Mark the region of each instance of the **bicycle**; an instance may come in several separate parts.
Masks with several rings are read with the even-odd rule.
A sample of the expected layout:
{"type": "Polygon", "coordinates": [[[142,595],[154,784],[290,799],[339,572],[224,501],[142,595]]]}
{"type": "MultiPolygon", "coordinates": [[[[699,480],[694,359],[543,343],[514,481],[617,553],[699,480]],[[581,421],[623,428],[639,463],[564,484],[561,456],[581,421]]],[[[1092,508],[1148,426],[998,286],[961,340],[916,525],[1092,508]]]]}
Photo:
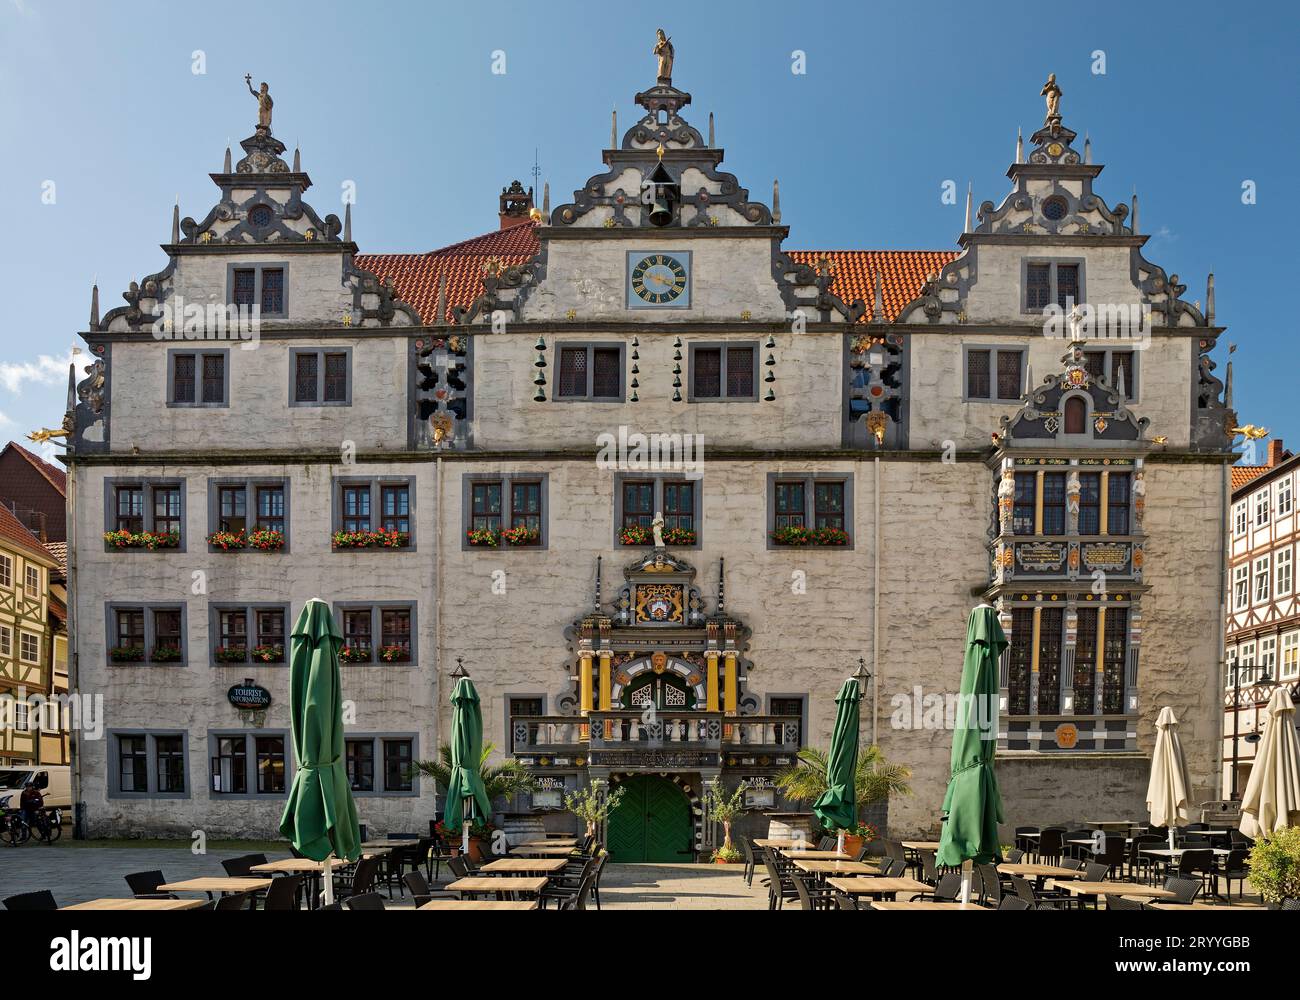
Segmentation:
{"type": "Polygon", "coordinates": [[[0,798],[0,810],[4,810],[0,817],[0,841],[10,847],[22,846],[32,836],[30,827],[22,815],[21,811],[9,809],[8,804],[10,797],[0,798]]]}
{"type": "Polygon", "coordinates": [[[62,819],[61,811],[58,807],[38,811],[36,815],[37,833],[46,844],[51,844],[58,840],[61,835],[62,819]]]}

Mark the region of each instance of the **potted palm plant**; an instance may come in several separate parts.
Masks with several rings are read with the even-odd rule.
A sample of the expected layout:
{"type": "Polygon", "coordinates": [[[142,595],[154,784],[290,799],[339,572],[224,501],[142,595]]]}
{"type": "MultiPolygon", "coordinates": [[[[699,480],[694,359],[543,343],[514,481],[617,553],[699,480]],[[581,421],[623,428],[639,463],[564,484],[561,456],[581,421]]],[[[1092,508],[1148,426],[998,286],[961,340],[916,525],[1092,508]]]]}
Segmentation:
{"type": "MultiPolygon", "coordinates": [[[[868,744],[860,747],[855,775],[855,797],[859,811],[867,806],[887,802],[890,795],[910,795],[911,768],[887,761],[877,745],[868,744]]],[[[780,773],[775,780],[776,786],[788,800],[813,803],[827,788],[828,751],[806,747],[798,752],[795,763],[780,773]]],[[[854,829],[845,831],[844,851],[855,854],[868,841],[876,837],[876,829],[872,824],[858,823],[854,829]]]]}
{"type": "Polygon", "coordinates": [[[744,793],[748,785],[742,780],[731,795],[725,795],[719,783],[715,782],[706,786],[706,802],[708,811],[714,820],[722,824],[724,833],[723,845],[714,852],[712,860],[719,864],[728,864],[737,863],[743,860],[743,855],[732,843],[732,824],[737,816],[744,811],[744,793]]]}
{"type": "MultiPolygon", "coordinates": [[[[499,799],[508,798],[532,789],[534,782],[532,775],[516,760],[510,756],[492,764],[490,759],[496,750],[495,743],[485,742],[483,746],[479,764],[479,772],[489,800],[494,803],[499,799]]],[[[435,760],[414,761],[411,772],[431,779],[444,790],[449,786],[451,777],[451,749],[449,744],[442,743],[435,760]]],[[[489,842],[493,828],[490,817],[477,817],[470,821],[469,856],[475,862],[481,861],[490,851],[489,842]]],[[[439,823],[439,831],[445,834],[449,843],[456,847],[459,843],[460,830],[444,830],[439,823]]]]}
{"type": "Polygon", "coordinates": [[[609,792],[602,782],[593,781],[585,788],[565,796],[565,808],[585,823],[586,835],[594,837],[599,826],[618,805],[627,790],[623,786],[609,792]]]}

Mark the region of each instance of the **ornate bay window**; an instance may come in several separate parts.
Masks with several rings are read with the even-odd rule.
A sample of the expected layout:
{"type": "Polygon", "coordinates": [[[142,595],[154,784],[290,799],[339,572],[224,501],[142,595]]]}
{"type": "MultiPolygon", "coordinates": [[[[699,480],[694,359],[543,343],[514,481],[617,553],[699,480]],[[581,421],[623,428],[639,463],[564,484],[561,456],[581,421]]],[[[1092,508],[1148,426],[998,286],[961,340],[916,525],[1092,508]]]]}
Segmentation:
{"type": "Polygon", "coordinates": [[[990,532],[991,575],[985,597],[999,608],[1009,644],[1002,661],[1001,680],[1005,717],[999,742],[1002,749],[1046,752],[1132,750],[1134,746],[1144,558],[1146,419],[1134,416],[1091,358],[1074,345],[1065,358],[1065,371],[1036,387],[1015,417],[1005,418],[991,466],[996,476],[995,516],[990,532]]]}

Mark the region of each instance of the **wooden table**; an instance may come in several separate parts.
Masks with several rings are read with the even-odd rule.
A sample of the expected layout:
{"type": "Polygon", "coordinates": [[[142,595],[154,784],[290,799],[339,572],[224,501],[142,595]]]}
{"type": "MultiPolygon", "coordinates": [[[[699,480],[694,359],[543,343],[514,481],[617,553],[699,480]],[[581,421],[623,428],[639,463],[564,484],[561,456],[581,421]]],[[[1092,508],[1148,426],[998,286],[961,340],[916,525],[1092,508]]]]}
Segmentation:
{"type": "Polygon", "coordinates": [[[364,842],[360,845],[361,849],[366,852],[370,852],[376,855],[388,853],[393,849],[398,847],[415,846],[419,843],[415,840],[408,841],[364,842]]]}
{"type": "Polygon", "coordinates": [[[1097,882],[1078,880],[1060,883],[1056,887],[1073,895],[1086,896],[1118,895],[1131,896],[1139,896],[1160,899],[1176,898],[1177,894],[1169,890],[1122,881],[1103,881],[1097,882]]]}
{"type": "Polygon", "coordinates": [[[273,880],[269,878],[212,877],[201,877],[177,882],[162,884],[156,888],[161,892],[205,892],[211,898],[214,893],[240,893],[265,890],[271,886],[273,880]]]}
{"type": "Polygon", "coordinates": [[[451,891],[474,894],[491,894],[495,895],[520,892],[535,893],[539,892],[547,885],[549,878],[542,876],[535,877],[521,876],[469,876],[450,883],[445,888],[451,891]]]}
{"type": "Polygon", "coordinates": [[[872,878],[831,878],[827,880],[832,887],[848,895],[859,896],[893,897],[900,892],[908,892],[919,894],[933,892],[933,887],[914,879],[903,877],[876,877],[872,878]]]}
{"type": "Polygon", "coordinates": [[[940,847],[940,842],[934,841],[903,841],[902,846],[906,849],[918,851],[938,851],[940,847]]]}
{"type": "Polygon", "coordinates": [[[1216,856],[1226,856],[1231,853],[1229,849],[1221,848],[1191,847],[1183,847],[1171,850],[1167,848],[1157,848],[1140,849],[1139,853],[1170,859],[1176,858],[1186,851],[1193,850],[1211,850],[1216,856]]]}
{"type": "Polygon", "coordinates": [[[1005,862],[996,866],[1000,873],[1036,879],[1041,881],[1047,878],[1062,879],[1077,879],[1083,877],[1083,872],[1048,864],[1034,863],[1013,863],[1005,862]]]}
{"type": "Polygon", "coordinates": [[[810,839],[805,840],[785,839],[756,839],[752,842],[758,847],[772,849],[779,849],[783,850],[795,848],[801,848],[808,849],[810,845],[815,842],[810,839]]]}
{"type": "Polygon", "coordinates": [[[1266,910],[1267,907],[1256,904],[1244,904],[1238,903],[1230,905],[1218,905],[1201,902],[1196,902],[1184,904],[1180,904],[1152,901],[1147,904],[1154,909],[1171,911],[1186,910],[1209,910],[1221,912],[1236,910],[1266,910]]]}
{"type": "Polygon", "coordinates": [[[471,910],[513,911],[518,910],[538,910],[538,902],[534,900],[518,900],[514,901],[500,900],[459,899],[461,900],[435,899],[419,907],[418,910],[429,910],[448,911],[471,910]]]}
{"type": "Polygon", "coordinates": [[[884,910],[949,911],[975,911],[996,912],[992,908],[982,907],[972,903],[921,901],[906,901],[888,902],[874,901],[870,904],[872,909],[884,910]]]}
{"type": "Polygon", "coordinates": [[[1095,827],[1103,830],[1107,828],[1114,828],[1123,830],[1131,828],[1137,824],[1127,820],[1118,820],[1096,821],[1084,820],[1084,826],[1091,827],[1095,827]]]}
{"type": "Polygon", "coordinates": [[[539,846],[518,845],[510,849],[512,856],[566,858],[573,854],[574,848],[569,846],[539,846]]]}
{"type": "Polygon", "coordinates": [[[204,901],[197,899],[146,899],[124,898],[101,898],[61,907],[60,910],[101,910],[166,911],[198,909],[206,905],[204,901]]]}
{"type": "Polygon", "coordinates": [[[834,850],[794,849],[787,849],[780,852],[792,860],[852,861],[856,859],[851,855],[840,853],[834,850]]]}
{"type": "Polygon", "coordinates": [[[801,870],[818,876],[839,875],[856,875],[869,876],[877,874],[871,867],[860,862],[852,861],[822,860],[803,860],[797,857],[792,859],[795,866],[801,870]]]}
{"type": "Polygon", "coordinates": [[[528,840],[512,846],[512,849],[523,847],[576,847],[578,843],[578,837],[558,837],[538,840],[528,840]]]}
{"type": "Polygon", "coordinates": [[[568,864],[564,858],[556,859],[501,858],[482,866],[477,870],[484,873],[501,874],[542,873],[551,874],[561,870],[568,864]]]}

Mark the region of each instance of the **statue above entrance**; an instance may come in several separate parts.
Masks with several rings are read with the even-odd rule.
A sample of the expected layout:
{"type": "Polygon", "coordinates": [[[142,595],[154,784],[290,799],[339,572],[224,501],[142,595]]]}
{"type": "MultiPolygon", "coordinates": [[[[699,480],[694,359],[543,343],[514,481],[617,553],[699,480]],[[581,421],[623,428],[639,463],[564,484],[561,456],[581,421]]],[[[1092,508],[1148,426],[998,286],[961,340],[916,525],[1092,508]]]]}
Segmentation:
{"type": "Polygon", "coordinates": [[[672,71],[675,55],[674,48],[664,29],[660,28],[657,32],[656,41],[652,51],[657,56],[657,84],[665,86],[671,86],[672,71]]]}

